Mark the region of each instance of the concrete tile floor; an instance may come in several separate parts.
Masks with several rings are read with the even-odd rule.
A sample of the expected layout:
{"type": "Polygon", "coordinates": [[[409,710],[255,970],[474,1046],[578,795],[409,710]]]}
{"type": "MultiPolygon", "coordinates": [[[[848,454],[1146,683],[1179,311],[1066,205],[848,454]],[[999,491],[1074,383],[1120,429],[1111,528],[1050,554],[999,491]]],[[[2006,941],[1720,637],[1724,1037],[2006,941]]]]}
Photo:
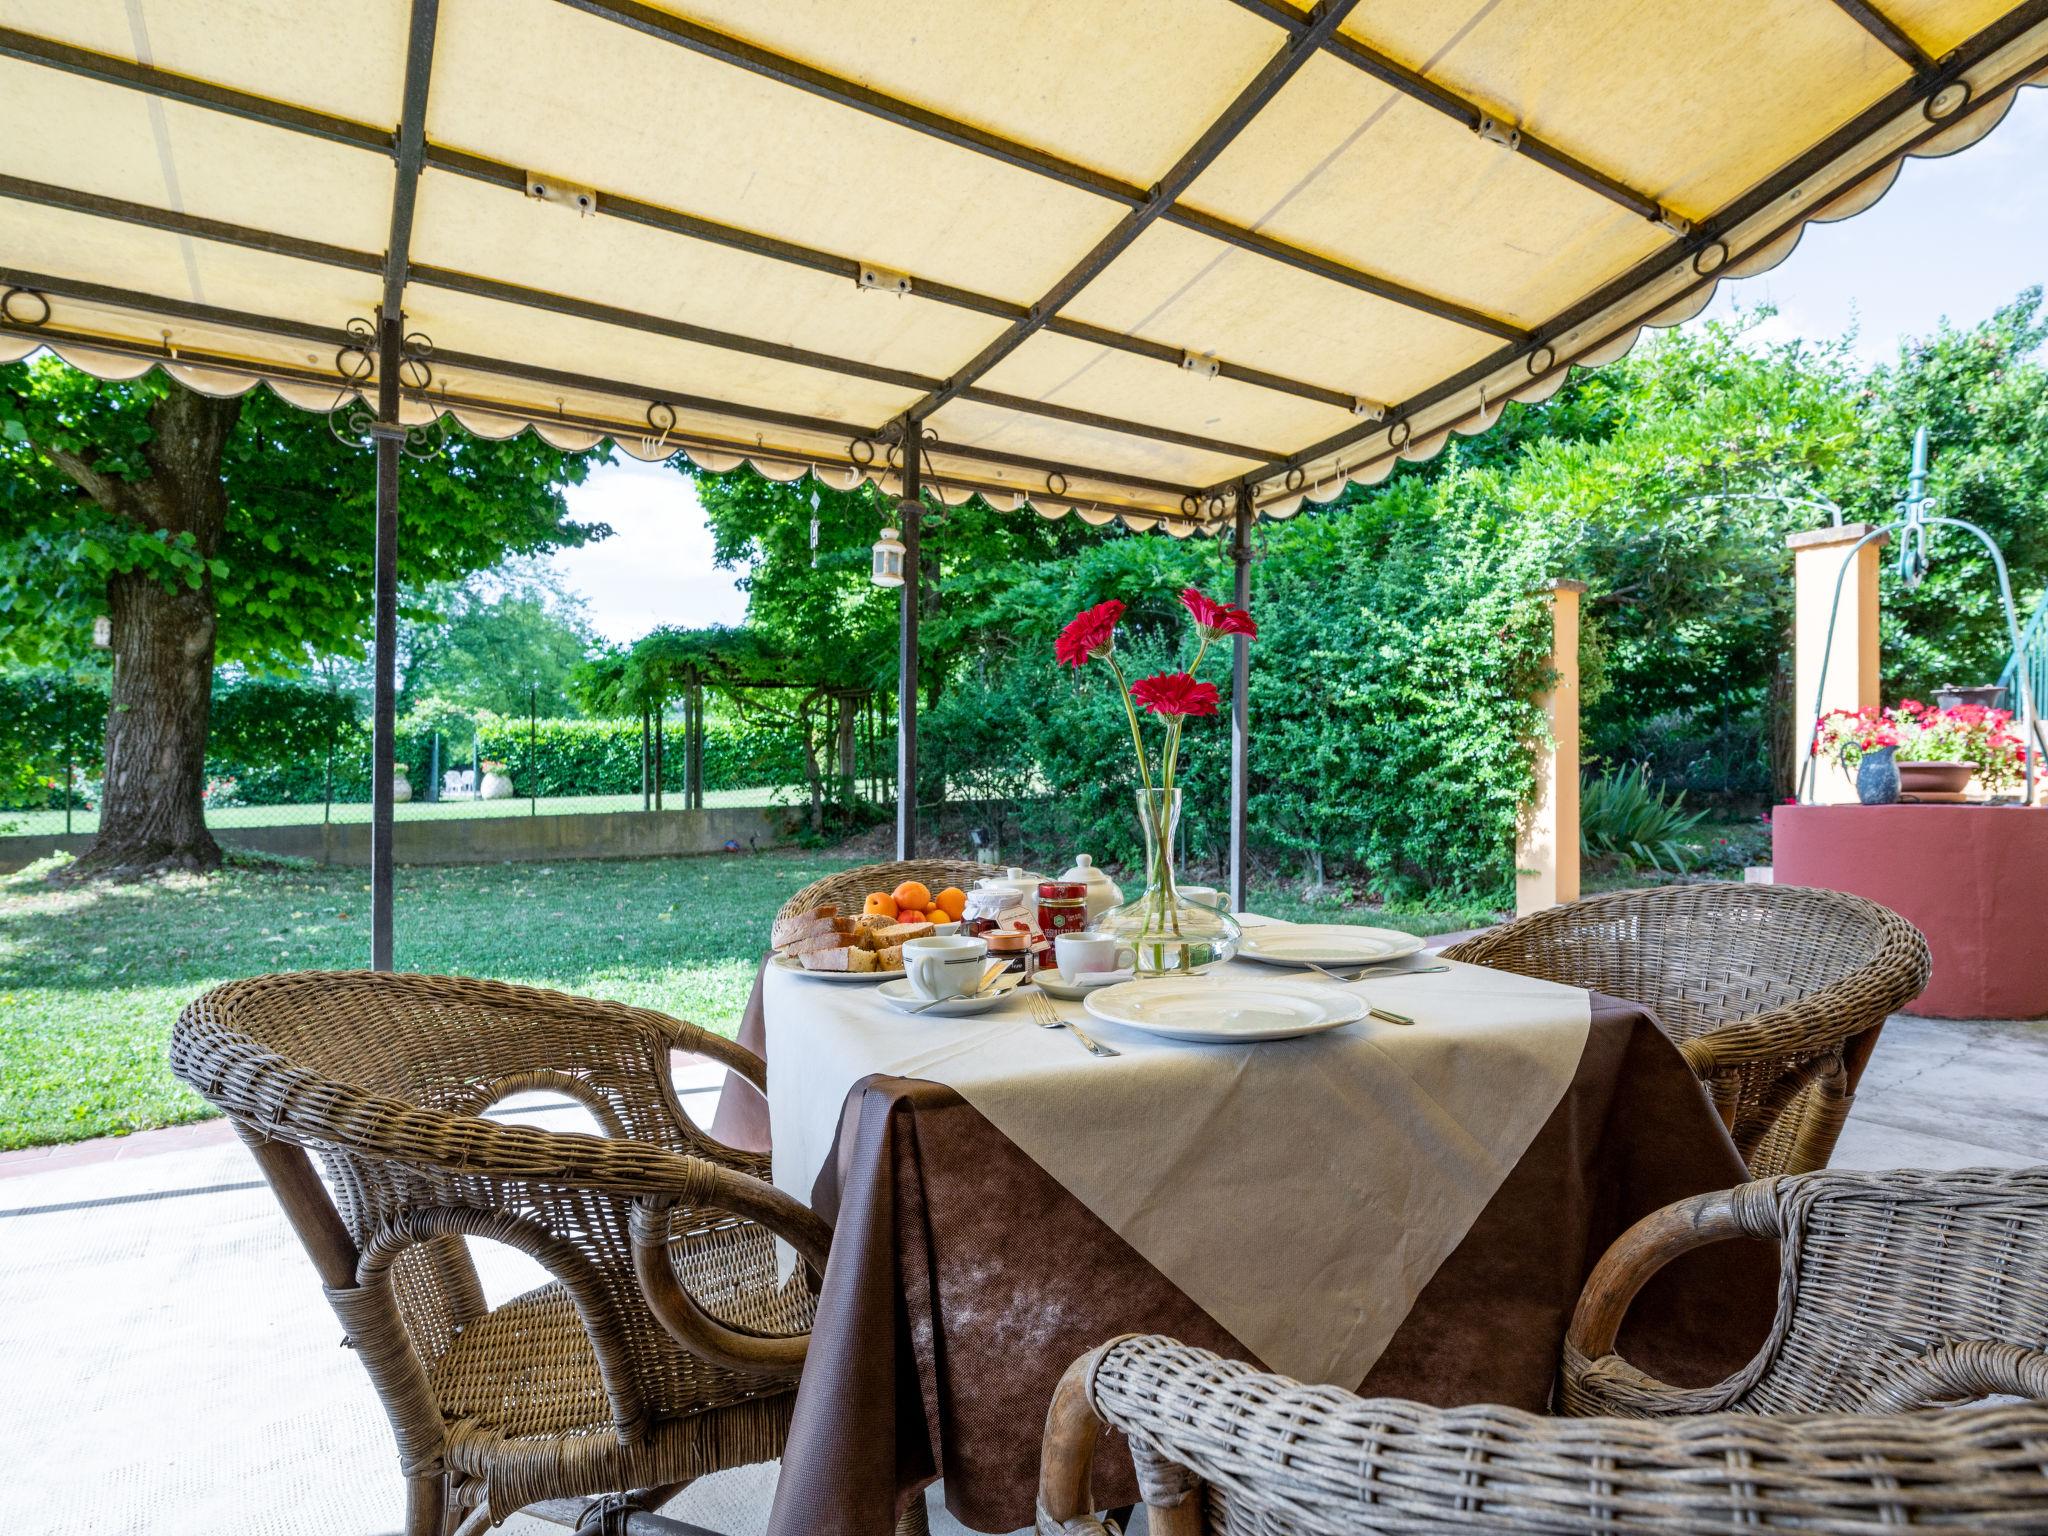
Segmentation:
{"type": "MultiPolygon", "coordinates": [[[[238,1144],[211,1127],[100,1152],[0,1162],[0,1456],[11,1468],[9,1536],[191,1536],[228,1529],[271,1536],[375,1536],[398,1528],[401,1498],[387,1426],[284,1224],[238,1144]]],[[[1935,1021],[1898,1017],[1887,1026],[1835,1160],[1850,1167],[2014,1165],[2048,1160],[2048,1024],[1935,1021]]],[[[670,1512],[735,1536],[754,1536],[764,1525],[775,1469],[764,1466],[705,1480],[680,1498],[670,1512]]],[[[522,1258],[478,1244],[487,1287],[494,1298],[522,1291],[535,1277],[522,1258]]],[[[701,1067],[681,1077],[691,1113],[708,1120],[717,1081],[701,1067]]],[[[541,1100],[507,1106],[530,1124],[557,1119],[541,1100]]],[[[516,1519],[503,1529],[525,1536],[558,1528],[516,1519]]],[[[959,1531],[934,1501],[934,1531],[959,1531]]]]}

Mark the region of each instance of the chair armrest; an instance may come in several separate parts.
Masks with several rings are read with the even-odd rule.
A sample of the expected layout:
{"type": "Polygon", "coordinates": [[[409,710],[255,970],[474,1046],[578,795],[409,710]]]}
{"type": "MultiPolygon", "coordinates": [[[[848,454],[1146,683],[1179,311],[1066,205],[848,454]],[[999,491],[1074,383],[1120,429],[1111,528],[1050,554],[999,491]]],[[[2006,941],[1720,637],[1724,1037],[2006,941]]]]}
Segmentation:
{"type": "Polygon", "coordinates": [[[2048,1355],[2039,1348],[2048,1318],[2048,1169],[1828,1171],[1771,1178],[1682,1201],[1644,1218],[1611,1245],[1582,1290],[1563,1350],[1560,1405],[1567,1414],[1692,1415],[1740,1406],[1768,1378],[1773,1407],[1900,1409],[1975,1399],[1993,1393],[2048,1397],[2048,1355]],[[1684,1390],[1657,1381],[1614,1354],[1616,1336],[1629,1306],[1650,1278],[1671,1261],[1699,1247],[1736,1236],[1777,1241],[1780,1251],[1778,1305],[1769,1336],[1756,1356],[1725,1382],[1684,1390]],[[1874,1293],[1858,1278],[1882,1271],[1891,1281],[1874,1293]]]}
{"type": "Polygon", "coordinates": [[[736,1371],[791,1380],[801,1373],[809,1343],[809,1334],[767,1334],[734,1327],[707,1312],[676,1276],[673,1259],[673,1215],[679,1205],[725,1211],[757,1223],[790,1244],[817,1277],[825,1272],[831,1230],[815,1213],[766,1181],[709,1163],[697,1162],[691,1187],[678,1193],[636,1198],[631,1206],[630,1229],[635,1274],[645,1303],[666,1331],[686,1349],[736,1371]]]}
{"type": "Polygon", "coordinates": [[[684,1021],[676,1021],[688,1037],[678,1039],[678,1047],[715,1059],[765,1094],[767,1085],[766,1063],[763,1059],[736,1041],[717,1035],[684,1021]]]}
{"type": "Polygon", "coordinates": [[[1149,1528],[1160,1536],[1202,1536],[1207,1492],[1230,1506],[1233,1525],[1277,1535],[1348,1530],[1608,1536],[1627,1530],[1703,1531],[1758,1527],[1848,1531],[1931,1523],[1963,1529],[2017,1529],[2048,1504],[2048,1404],[1969,1408],[1936,1414],[1715,1415],[1684,1420],[1558,1419],[1488,1405],[1443,1409],[1296,1383],[1157,1336],[1116,1340],[1076,1362],[1061,1382],[1048,1417],[1036,1524],[1040,1536],[1094,1536],[1102,1528],[1089,1509],[1088,1469],[1101,1424],[1128,1434],[1147,1494],[1149,1528]]]}

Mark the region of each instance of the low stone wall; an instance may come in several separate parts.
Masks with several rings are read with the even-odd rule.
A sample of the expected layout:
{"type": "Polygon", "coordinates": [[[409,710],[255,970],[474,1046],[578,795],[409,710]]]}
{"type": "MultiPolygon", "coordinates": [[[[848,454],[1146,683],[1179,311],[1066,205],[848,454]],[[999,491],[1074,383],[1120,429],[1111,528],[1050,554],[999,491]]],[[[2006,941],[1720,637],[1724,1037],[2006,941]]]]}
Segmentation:
{"type": "MultiPolygon", "coordinates": [[[[400,865],[452,865],[587,859],[626,859],[713,853],[735,841],[743,850],[780,846],[792,840],[796,813],[777,809],[709,809],[666,811],[404,820],[394,824],[394,860],[400,865]]],[[[370,827],[365,823],[215,828],[215,835],[223,846],[344,866],[367,866],[370,860],[370,827]]],[[[10,872],[57,851],[80,852],[92,842],[91,835],[0,836],[0,872],[10,872]]]]}

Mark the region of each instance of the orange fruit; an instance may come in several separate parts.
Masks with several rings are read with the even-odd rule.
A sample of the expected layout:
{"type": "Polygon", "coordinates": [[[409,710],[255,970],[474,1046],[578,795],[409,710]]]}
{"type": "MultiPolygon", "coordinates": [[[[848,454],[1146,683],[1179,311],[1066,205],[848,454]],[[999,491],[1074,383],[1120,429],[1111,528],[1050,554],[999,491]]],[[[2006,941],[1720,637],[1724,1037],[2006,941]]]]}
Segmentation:
{"type": "Polygon", "coordinates": [[[928,909],[932,900],[931,893],[925,885],[914,880],[906,880],[895,888],[893,895],[899,909],[909,909],[922,912],[928,909]]]}
{"type": "Polygon", "coordinates": [[[963,916],[966,897],[964,892],[956,887],[949,887],[937,893],[932,899],[934,906],[944,910],[949,921],[959,921],[963,916]]]}
{"type": "Polygon", "coordinates": [[[898,915],[898,904],[894,896],[886,892],[876,891],[865,896],[864,914],[894,918],[898,915]]]}

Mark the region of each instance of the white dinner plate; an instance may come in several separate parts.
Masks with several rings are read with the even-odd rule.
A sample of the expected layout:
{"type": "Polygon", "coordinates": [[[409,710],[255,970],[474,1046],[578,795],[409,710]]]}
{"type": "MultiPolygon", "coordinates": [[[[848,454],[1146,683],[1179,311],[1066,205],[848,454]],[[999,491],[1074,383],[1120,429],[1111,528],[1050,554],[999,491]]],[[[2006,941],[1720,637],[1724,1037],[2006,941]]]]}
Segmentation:
{"type": "Polygon", "coordinates": [[[1359,994],[1323,983],[1211,975],[1136,980],[1089,992],[1082,1003],[1087,1012],[1099,1019],[1179,1040],[1209,1043],[1284,1040],[1340,1027],[1365,1016],[1366,1002],[1359,994]]]}
{"type": "Polygon", "coordinates": [[[1004,1002],[1014,988],[1015,983],[973,996],[954,998],[935,1003],[912,990],[907,978],[886,981],[877,991],[877,995],[899,1010],[907,1013],[915,1011],[926,1017],[956,1017],[980,1014],[1004,1002]]]}
{"type": "Polygon", "coordinates": [[[844,983],[877,983],[902,978],[905,973],[901,968],[885,971],[852,972],[811,970],[803,967],[799,961],[789,956],[777,955],[772,962],[777,968],[814,980],[844,983]]]}
{"type": "Polygon", "coordinates": [[[1271,965],[1362,965],[1397,960],[1424,950],[1426,942],[1422,937],[1387,929],[1341,924],[1289,924],[1275,923],[1245,930],[1237,955],[1241,958],[1271,965]]]}

